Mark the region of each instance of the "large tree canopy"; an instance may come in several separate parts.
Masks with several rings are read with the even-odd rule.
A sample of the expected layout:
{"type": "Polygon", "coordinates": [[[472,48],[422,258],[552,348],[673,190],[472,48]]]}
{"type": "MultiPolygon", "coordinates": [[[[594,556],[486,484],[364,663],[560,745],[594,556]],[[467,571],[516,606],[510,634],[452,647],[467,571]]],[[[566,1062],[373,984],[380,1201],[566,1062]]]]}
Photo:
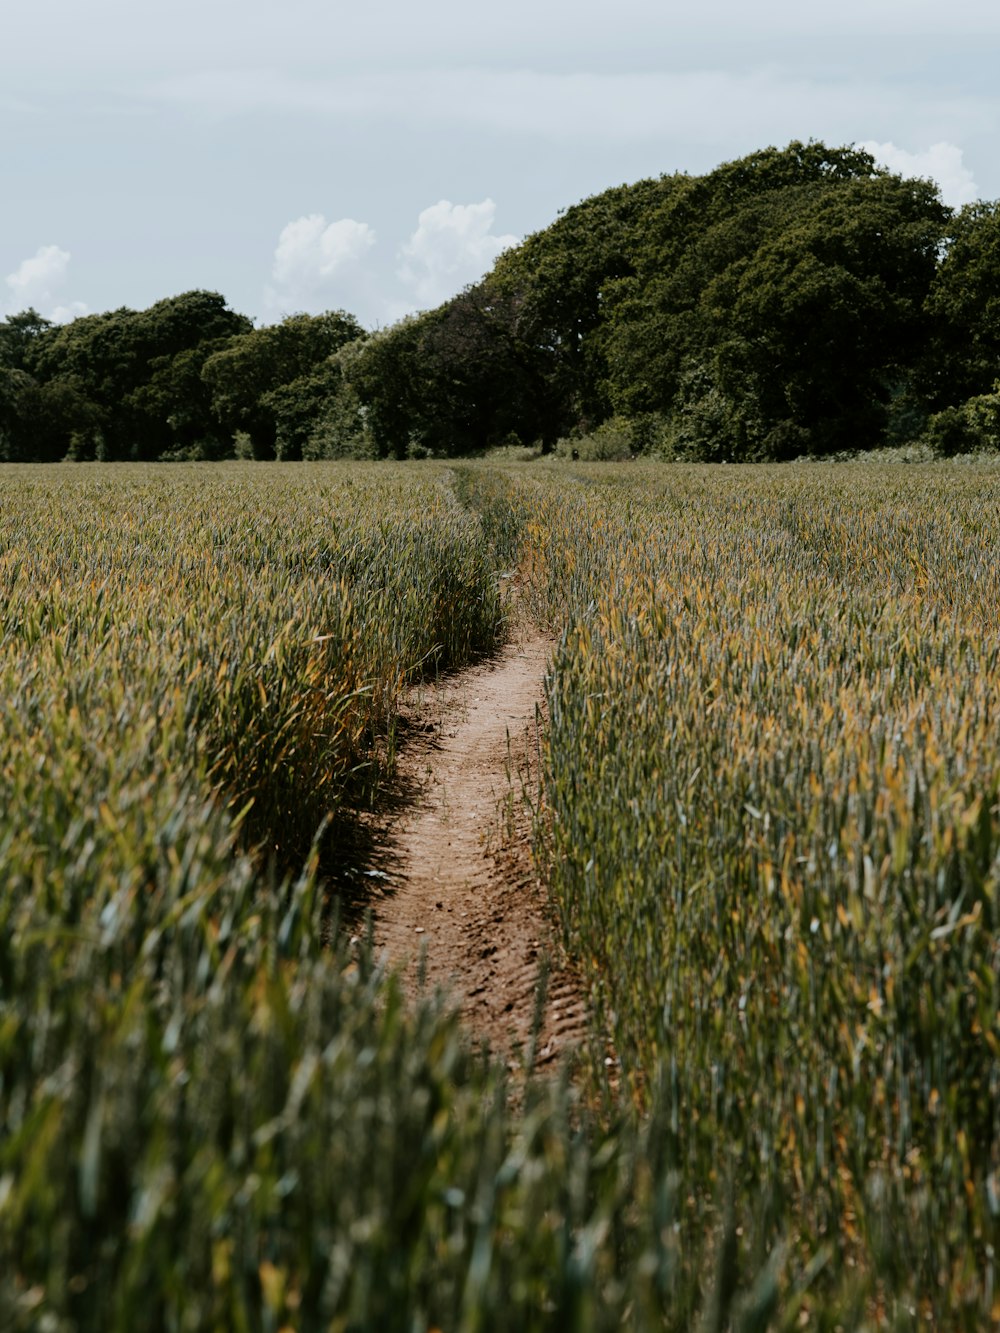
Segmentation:
{"type": "MultiPolygon", "coordinates": [[[[356,365],[355,382],[382,453],[401,453],[417,444],[446,454],[517,440],[550,445],[558,436],[594,427],[613,414],[634,421],[653,421],[676,455],[709,459],[779,458],[878,444],[904,405],[919,402],[919,368],[926,360],[936,319],[930,299],[951,217],[931,183],[892,175],[861,150],[795,142],[784,149],[765,149],[699,177],[675,175],[614,188],[568,210],[550,226],[500,256],[489,276],[434,311],[403,323],[370,341],[356,365]]],[[[967,329],[976,300],[951,297],[957,323],[967,329]]],[[[962,237],[995,221],[993,212],[966,220],[962,237]]],[[[962,252],[957,235],[946,263],[958,274],[962,252]]],[[[982,264],[979,232],[968,243],[982,264]]]]}
{"type": "Polygon", "coordinates": [[[301,458],[319,421],[332,422],[330,403],[342,387],[337,352],[364,332],[352,317],[341,312],[293,316],[274,326],[254,330],[250,320],[230,310],[220,294],[197,291],[159,302],[143,312],[126,309],[84,317],[56,328],[30,310],[0,323],[0,454],[7,459],[103,459],[214,458],[233,455],[235,432],[245,431],[257,456],[301,458]]]}
{"type": "Polygon", "coordinates": [[[555,440],[562,424],[550,374],[551,356],[523,338],[514,297],[486,282],[470,288],[438,309],[407,320],[367,341],[349,372],[350,381],[366,410],[369,432],[378,455],[404,457],[410,452],[431,452],[443,455],[468,453],[512,441],[555,440]]]}
{"type": "Polygon", "coordinates": [[[80,318],[65,326],[44,328],[30,337],[23,364],[34,380],[33,392],[22,413],[22,447],[36,457],[63,457],[68,452],[79,457],[156,458],[164,452],[216,434],[206,393],[199,394],[190,368],[224,340],[250,329],[250,321],[228,308],[222,295],[195,290],[160,302],[140,313],[127,309],[80,318]],[[38,442],[31,439],[33,430],[39,429],[38,442]]]}
{"type": "Polygon", "coordinates": [[[971,397],[988,392],[1000,377],[1000,202],[968,204],[953,219],[946,236],[943,258],[936,271],[927,303],[933,330],[927,355],[922,366],[921,388],[929,404],[936,409],[955,405],[971,397]]]}
{"type": "Polygon", "coordinates": [[[856,148],[797,142],[756,152],[700,176],[677,174],[615,187],[568,209],[547,227],[500,255],[489,275],[443,304],[366,338],[355,318],[341,311],[255,328],[214,293],[191,292],[138,312],[122,309],[55,328],[31,310],[0,323],[0,454],[7,458],[224,456],[238,446],[256,457],[455,455],[517,441],[550,449],[559,438],[603,427],[631,443],[694,459],[776,459],[871,447],[924,434],[959,449],[992,437],[1000,372],[1000,204],[979,203],[952,214],[931,182],[900,178],[856,148]]]}
{"type": "Polygon", "coordinates": [[[522,245],[501,255],[483,287],[502,294],[511,310],[520,340],[543,367],[551,401],[551,412],[562,430],[598,421],[608,414],[607,324],[608,296],[615,283],[632,276],[650,219],[684,188],[688,178],[678,175],[614,188],[567,210],[548,228],[527,238],[522,245]]]}
{"type": "Polygon", "coordinates": [[[489,275],[434,311],[408,319],[370,340],[354,369],[354,381],[370,412],[369,423],[380,453],[402,456],[415,446],[443,453],[459,453],[514,441],[551,445],[559,436],[602,420],[609,410],[606,358],[606,293],[610,283],[633,273],[634,254],[651,210],[685,178],[677,177],[617,187],[567,210],[552,225],[500,256],[489,275]]]}
{"type": "Polygon", "coordinates": [[[356,319],[340,310],[317,316],[301,314],[288,317],[277,325],[248,330],[206,360],[202,372],[216,419],[231,438],[234,431],[244,431],[250,439],[255,457],[301,458],[304,426],[300,404],[307,401],[318,412],[320,399],[335,391],[340,375],[325,363],[346,344],[364,335],[356,319]]]}
{"type": "Polygon", "coordinates": [[[653,217],[632,278],[618,284],[612,303],[609,359],[612,369],[611,397],[619,413],[656,412],[666,417],[679,451],[706,458],[776,458],[875,443],[886,426],[886,406],[926,341],[927,321],[923,306],[935,272],[937,248],[949,215],[930,183],[904,180],[878,169],[866,153],[794,144],[781,153],[771,149],[686,183],[653,217]]]}

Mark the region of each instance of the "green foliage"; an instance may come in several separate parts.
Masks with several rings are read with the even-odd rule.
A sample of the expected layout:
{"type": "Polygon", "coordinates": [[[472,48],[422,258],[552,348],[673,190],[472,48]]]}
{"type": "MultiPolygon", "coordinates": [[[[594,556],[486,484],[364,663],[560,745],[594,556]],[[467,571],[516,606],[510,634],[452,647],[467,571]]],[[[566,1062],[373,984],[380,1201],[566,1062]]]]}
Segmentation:
{"type": "Polygon", "coordinates": [[[341,311],[315,316],[302,314],[287,317],[281,323],[247,331],[207,358],[201,375],[210,394],[213,414],[229,438],[237,429],[250,435],[255,458],[299,459],[329,395],[336,392],[340,376],[339,365],[329,362],[342,347],[364,334],[354,318],[341,311]]]}
{"type": "Polygon", "coordinates": [[[975,396],[958,406],[946,408],[930,417],[923,438],[938,456],[949,456],[982,452],[1000,453],[1000,380],[991,393],[975,396]]]}
{"type": "Polygon", "coordinates": [[[52,327],[51,323],[31,307],[22,312],[9,316],[0,322],[0,367],[17,370],[24,370],[30,361],[34,342],[39,336],[52,327]]]}
{"type": "Polygon", "coordinates": [[[149,441],[158,437],[160,444],[158,457],[170,459],[185,458],[217,459],[230,455],[229,444],[213,418],[209,393],[201,374],[206,359],[228,342],[229,338],[209,338],[195,346],[153,358],[149,364],[149,375],[146,381],[132,393],[129,402],[145,419],[148,431],[142,452],[145,456],[151,452],[149,441]]]}
{"type": "Polygon", "coordinates": [[[611,189],[570,209],[549,227],[501,255],[488,276],[436,310],[404,322],[369,341],[352,377],[378,454],[405,457],[416,447],[438,456],[538,440],[547,452],[559,438],[579,437],[591,453],[602,453],[605,437],[658,419],[655,448],[676,458],[715,461],[779,460],[908,441],[921,432],[927,416],[927,369],[944,340],[943,308],[952,309],[950,345],[958,356],[975,306],[959,292],[993,290],[987,279],[990,218],[982,209],[959,226],[940,275],[937,271],[952,219],[932,184],[891,175],[862,150],[796,143],[757,152],[700,177],[677,175],[611,189]],[[620,423],[595,435],[610,418],[620,423]]]}
{"type": "Polygon", "coordinates": [[[958,405],[965,400],[988,392],[1000,373],[1000,204],[982,202],[964,207],[952,221],[940,263],[928,299],[928,311],[933,323],[934,336],[920,368],[919,386],[925,400],[935,409],[958,405]]]}
{"type": "Polygon", "coordinates": [[[561,467],[466,483],[490,530],[510,523],[520,534],[539,613],[563,628],[548,678],[548,726],[537,828],[540,856],[573,950],[633,1097],[656,1118],[686,1206],[677,1245],[688,1254],[715,1214],[717,1179],[730,1182],[734,1223],[748,1254],[786,1254],[771,1317],[788,1328],[805,1312],[814,1326],[982,1329],[997,1319],[994,1254],[1000,1233],[1000,940],[997,893],[1000,840],[1000,766],[994,737],[1000,690],[995,639],[982,631],[1000,615],[1000,471],[911,467],[656,470],[588,468],[586,489],[561,467]],[[813,1275],[797,1305],[788,1275],[813,1275]]]}
{"type": "Polygon", "coordinates": [[[48,327],[32,335],[24,363],[37,385],[22,403],[20,457],[44,459],[59,457],[154,458],[168,449],[186,448],[198,440],[211,441],[216,433],[199,380],[200,366],[212,345],[250,326],[246,319],[228,309],[222,297],[215,293],[197,291],[159,302],[142,313],[124,309],[105,314],[84,316],[64,326],[48,327]]]}
{"type": "Polygon", "coordinates": [[[883,436],[890,389],[924,345],[923,303],[934,275],[937,245],[948,217],[932,186],[887,175],[863,153],[793,143],[787,150],[758,153],[677,188],[652,220],[635,279],[621,285],[613,310],[611,349],[614,399],[622,411],[657,410],[673,417],[677,455],[710,460],[779,459],[874,444],[883,436]]]}
{"type": "Polygon", "coordinates": [[[377,332],[367,340],[346,371],[346,379],[364,407],[368,426],[378,457],[405,458],[412,437],[419,429],[421,405],[429,396],[422,389],[420,346],[421,329],[427,318],[410,316],[389,329],[377,332]]]}
{"type": "Polygon", "coordinates": [[[978,1330],[995,1321],[994,1255],[999,1238],[997,865],[1000,839],[996,648],[981,630],[999,614],[997,468],[670,469],[440,467],[223,465],[216,469],[5,469],[0,478],[0,1117],[0,1324],[18,1333],[41,1328],[476,1330],[908,1327],[978,1330]],[[514,564],[537,614],[562,628],[551,671],[537,850],[623,1080],[599,1120],[564,1084],[528,1084],[515,1110],[498,1069],[470,1053],[452,1015],[426,997],[407,1004],[362,943],[340,938],[320,876],[338,852],[337,830],[391,768],[395,703],[404,680],[490,648],[504,624],[497,587],[514,564]]]}
{"type": "MultiPolygon", "coordinates": [[[[249,439],[254,458],[448,457],[521,446],[551,453],[560,439],[579,439],[590,456],[613,456],[612,436],[634,435],[638,452],[701,461],[776,461],[906,445],[922,436],[932,415],[988,393],[1000,367],[1000,210],[981,202],[952,215],[931,182],[893,176],[859,148],[794,142],[753,153],[700,176],[677,174],[615,187],[578,204],[498,258],[491,273],[444,304],[369,337],[345,312],[291,316],[275,326],[253,329],[212,293],[191,292],[143,312],[117,311],[53,329],[32,310],[0,323],[0,450],[6,458],[216,458],[231,454],[236,433],[249,439]],[[32,387],[10,377],[22,371],[34,377],[32,387]]],[[[953,414],[930,428],[945,446],[965,429],[953,414]]]]}
{"type": "Polygon", "coordinates": [[[20,461],[28,458],[49,461],[63,457],[68,430],[90,414],[84,396],[72,382],[50,386],[39,385],[29,372],[39,339],[53,326],[32,308],[0,322],[0,461],[20,461]]]}
{"type": "Polygon", "coordinates": [[[3,461],[59,461],[68,454],[73,457],[93,458],[103,439],[101,410],[87,397],[78,380],[69,377],[41,383],[23,371],[8,372],[15,381],[15,390],[10,396],[6,415],[7,429],[7,445],[3,461]]]}
{"type": "Polygon", "coordinates": [[[16,454],[15,436],[19,426],[21,402],[25,391],[31,384],[30,378],[25,372],[0,363],[0,461],[14,461],[16,454]]]}
{"type": "Polygon", "coordinates": [[[532,442],[536,437],[554,442],[556,419],[544,365],[520,336],[511,299],[484,284],[470,288],[437,310],[408,319],[368,340],[347,374],[364,410],[366,427],[378,456],[408,457],[415,447],[428,455],[445,457],[471,453],[500,444],[532,442]]]}
{"type": "Polygon", "coordinates": [[[663,456],[670,447],[670,431],[667,422],[658,414],[645,414],[634,418],[611,416],[591,431],[561,440],[556,452],[562,457],[576,457],[584,461],[622,461],[642,455],[663,456]]]}
{"type": "Polygon", "coordinates": [[[275,416],[276,454],[281,458],[300,458],[308,460],[342,458],[364,459],[373,456],[373,447],[366,421],[366,411],[344,367],[350,368],[364,352],[364,341],[358,338],[347,343],[317,366],[315,370],[273,390],[264,397],[263,403],[275,416]]]}
{"type": "Polygon", "coordinates": [[[369,340],[351,372],[377,452],[382,456],[408,457],[415,448],[436,456],[465,454],[493,447],[539,443],[546,452],[561,436],[599,422],[607,415],[604,302],[609,284],[632,271],[632,256],[648,213],[671,189],[673,181],[646,181],[610,190],[567,211],[555,224],[501,255],[492,273],[436,310],[408,319],[369,340]]]}
{"type": "Polygon", "coordinates": [[[683,187],[688,177],[674,176],[613,188],[568,209],[552,224],[501,255],[483,287],[504,296],[523,347],[538,363],[553,401],[552,413],[560,430],[597,424],[609,414],[607,344],[607,301],[617,282],[634,275],[636,258],[651,218],[683,187]]]}
{"type": "Polygon", "coordinates": [[[337,353],[363,332],[353,318],[338,311],[320,316],[293,316],[276,326],[254,330],[247,319],[228,310],[220,295],[194,291],[139,312],[124,310],[82,318],[56,329],[30,311],[0,324],[0,447],[6,460],[179,459],[213,460],[232,456],[237,431],[250,439],[252,456],[292,459],[364,453],[363,424],[357,414],[348,431],[345,388],[337,353]]]}
{"type": "Polygon", "coordinates": [[[702,1306],[761,1308],[754,1282],[772,1271],[730,1231],[717,1245],[727,1262],[714,1283],[717,1224],[692,1230],[661,1121],[600,1129],[562,1084],[528,1087],[513,1111],[501,1070],[469,1052],[453,1016],[427,997],[406,1005],[363,943],[339,937],[318,873],[336,847],[319,829],[386,772],[398,688],[421,671],[458,665],[494,644],[501,628],[498,567],[526,526],[493,528],[459,506],[445,470],[229,465],[213,469],[8,469],[0,474],[5,523],[0,546],[0,1261],[0,1325],[17,1333],[44,1328],[128,1330],[325,1328],[492,1330],[689,1328],[702,1306]],[[297,869],[285,880],[266,869],[274,845],[297,869]]]}

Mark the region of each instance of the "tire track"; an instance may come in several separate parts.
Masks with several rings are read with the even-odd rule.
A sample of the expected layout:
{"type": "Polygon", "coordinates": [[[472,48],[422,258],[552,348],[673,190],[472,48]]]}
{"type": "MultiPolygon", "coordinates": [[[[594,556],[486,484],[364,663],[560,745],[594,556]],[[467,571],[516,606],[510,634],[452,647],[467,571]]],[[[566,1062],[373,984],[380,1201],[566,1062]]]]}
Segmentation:
{"type": "Polygon", "coordinates": [[[551,1066],[587,1041],[587,1015],[578,980],[558,948],[543,887],[534,874],[530,853],[530,816],[522,798],[521,781],[535,781],[538,713],[543,701],[542,682],[552,641],[535,635],[508,646],[497,658],[413,691],[405,715],[407,740],[398,758],[401,789],[411,793],[383,830],[384,869],[375,903],[375,947],[390,965],[404,970],[408,985],[443,989],[454,999],[474,1036],[520,1069],[532,1036],[541,976],[548,978],[535,1052],[535,1068],[551,1066]]]}

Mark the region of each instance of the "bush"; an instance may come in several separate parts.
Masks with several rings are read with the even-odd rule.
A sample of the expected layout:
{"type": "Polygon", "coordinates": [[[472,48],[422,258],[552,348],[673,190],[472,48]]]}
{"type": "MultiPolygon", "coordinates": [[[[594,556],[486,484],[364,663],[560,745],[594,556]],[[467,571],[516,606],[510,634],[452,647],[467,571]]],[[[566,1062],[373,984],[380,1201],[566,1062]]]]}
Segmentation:
{"type": "Polygon", "coordinates": [[[993,392],[971,398],[960,405],[949,407],[931,417],[928,423],[924,438],[938,456],[950,456],[967,453],[1000,451],[1000,381],[996,382],[993,392]]]}
{"type": "Polygon", "coordinates": [[[574,453],[583,461],[624,461],[641,454],[659,455],[666,452],[667,429],[665,420],[660,414],[648,413],[632,417],[614,415],[586,433],[561,439],[556,446],[557,455],[564,458],[572,457],[574,453]]]}

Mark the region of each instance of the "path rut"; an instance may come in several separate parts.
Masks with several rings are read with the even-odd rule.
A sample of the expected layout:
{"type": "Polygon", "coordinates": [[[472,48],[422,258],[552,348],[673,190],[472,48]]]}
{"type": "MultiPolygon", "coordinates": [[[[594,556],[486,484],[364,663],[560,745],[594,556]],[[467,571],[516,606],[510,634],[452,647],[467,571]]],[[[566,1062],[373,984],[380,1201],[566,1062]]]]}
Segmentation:
{"type": "Polygon", "coordinates": [[[391,965],[404,969],[408,987],[423,985],[448,991],[474,1037],[505,1057],[512,1068],[521,1067],[535,1019],[540,972],[547,969],[546,1001],[535,1049],[535,1068],[552,1064],[586,1040],[586,1012],[577,978],[558,947],[544,892],[533,871],[529,840],[529,815],[522,798],[522,781],[536,781],[537,727],[550,640],[532,635],[508,646],[496,658],[414,690],[404,715],[406,739],[399,756],[400,786],[409,793],[383,833],[384,873],[374,904],[376,950],[391,965]]]}

